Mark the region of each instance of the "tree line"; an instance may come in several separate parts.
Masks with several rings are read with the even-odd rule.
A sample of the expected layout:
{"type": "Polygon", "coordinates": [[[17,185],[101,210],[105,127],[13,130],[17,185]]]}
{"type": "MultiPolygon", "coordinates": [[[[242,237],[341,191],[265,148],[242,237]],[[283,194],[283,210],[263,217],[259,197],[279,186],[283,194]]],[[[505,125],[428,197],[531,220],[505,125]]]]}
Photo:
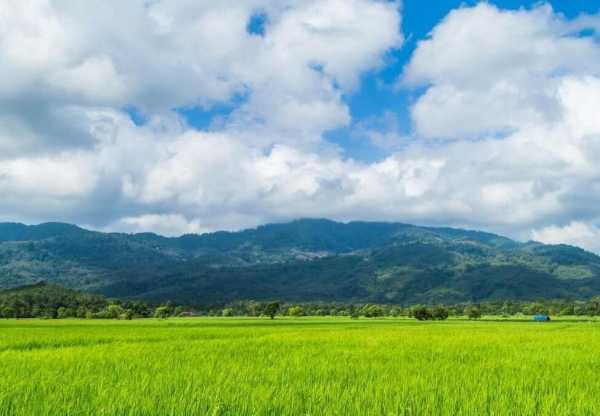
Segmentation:
{"type": "MultiPolygon", "coordinates": [[[[121,319],[148,318],[152,317],[164,319],[171,317],[184,316],[214,315],[214,308],[205,310],[198,308],[180,305],[169,302],[161,304],[153,304],[139,300],[129,300],[109,299],[100,295],[85,293],[42,282],[9,290],[0,291],[0,318],[14,319],[27,318],[62,319],[69,318],[92,319],[121,319]]],[[[246,304],[252,305],[252,316],[268,316],[274,318],[281,308],[281,303],[277,301],[257,303],[251,302],[246,304]]],[[[225,307],[220,307],[218,316],[233,316],[235,310],[225,307]]]]}
{"type": "MultiPolygon", "coordinates": [[[[443,320],[449,317],[467,317],[471,319],[478,319],[484,316],[492,316],[513,317],[521,315],[536,315],[540,314],[558,316],[600,316],[600,296],[583,301],[579,300],[553,300],[525,301],[503,301],[479,303],[469,302],[446,305],[441,304],[423,305],[402,305],[369,303],[365,304],[339,303],[292,303],[278,302],[276,316],[346,316],[355,318],[364,317],[368,318],[383,317],[409,317],[421,320],[443,320]]],[[[197,314],[209,316],[265,316],[264,309],[268,303],[249,300],[232,302],[224,306],[217,305],[196,310],[197,314]]]]}
{"type": "Polygon", "coordinates": [[[138,300],[128,300],[108,299],[103,296],[85,293],[42,282],[12,290],[0,291],[0,318],[41,318],[56,319],[69,318],[102,319],[166,318],[178,316],[219,316],[230,317],[239,316],[275,318],[277,316],[299,317],[304,316],[345,316],[353,318],[402,317],[410,317],[419,320],[443,320],[449,317],[464,316],[474,319],[487,315],[510,317],[520,315],[600,316],[600,297],[595,297],[585,301],[561,300],[542,300],[533,302],[519,301],[504,301],[480,303],[464,303],[452,305],[399,305],[370,303],[364,304],[315,302],[311,303],[293,303],[277,301],[237,301],[225,305],[195,306],[176,305],[170,302],[162,304],[153,304],[138,300]]]}

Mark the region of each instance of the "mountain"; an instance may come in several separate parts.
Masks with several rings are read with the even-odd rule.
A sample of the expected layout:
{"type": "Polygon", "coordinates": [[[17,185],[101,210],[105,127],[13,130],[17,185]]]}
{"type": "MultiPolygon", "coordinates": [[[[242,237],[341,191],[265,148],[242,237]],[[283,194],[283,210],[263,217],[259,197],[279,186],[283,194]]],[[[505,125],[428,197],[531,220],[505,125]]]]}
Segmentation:
{"type": "Polygon", "coordinates": [[[10,288],[34,283],[41,280],[75,289],[100,293],[106,296],[157,301],[172,300],[179,303],[200,304],[221,303],[240,299],[304,301],[374,302],[407,304],[440,302],[447,303],[508,299],[529,300],[544,298],[588,298],[600,294],[600,257],[576,247],[561,245],[546,245],[534,242],[522,243],[490,233],[450,228],[423,227],[399,223],[354,222],[342,223],[319,219],[305,219],[283,224],[271,224],[239,232],[220,232],[169,238],[150,233],[137,234],[103,233],[85,230],[69,224],[51,223],[32,226],[0,222],[0,288],[10,288]]]}
{"type": "Polygon", "coordinates": [[[0,242],[5,241],[18,241],[41,240],[54,237],[63,236],[75,236],[84,234],[89,232],[74,225],[59,223],[47,223],[34,226],[29,226],[17,223],[0,223],[0,242]]]}

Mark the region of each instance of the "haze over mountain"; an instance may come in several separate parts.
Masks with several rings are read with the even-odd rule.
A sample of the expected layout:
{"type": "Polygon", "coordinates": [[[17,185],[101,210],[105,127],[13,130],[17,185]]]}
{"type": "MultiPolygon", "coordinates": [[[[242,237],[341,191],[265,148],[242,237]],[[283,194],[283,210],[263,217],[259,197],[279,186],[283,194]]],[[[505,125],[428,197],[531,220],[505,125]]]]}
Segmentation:
{"type": "Polygon", "coordinates": [[[271,224],[239,232],[220,232],[169,238],[150,233],[134,234],[92,232],[70,224],[50,223],[32,226],[14,223],[0,223],[0,288],[10,288],[43,280],[70,287],[122,298],[139,298],[157,301],[173,300],[180,303],[199,304],[219,303],[242,299],[279,299],[291,301],[320,301],[400,303],[448,303],[505,299],[531,300],[541,298],[585,298],[600,294],[600,257],[576,247],[564,245],[546,245],[534,242],[522,243],[494,234],[459,229],[423,227],[400,223],[336,222],[320,219],[305,219],[283,224],[271,224]]]}

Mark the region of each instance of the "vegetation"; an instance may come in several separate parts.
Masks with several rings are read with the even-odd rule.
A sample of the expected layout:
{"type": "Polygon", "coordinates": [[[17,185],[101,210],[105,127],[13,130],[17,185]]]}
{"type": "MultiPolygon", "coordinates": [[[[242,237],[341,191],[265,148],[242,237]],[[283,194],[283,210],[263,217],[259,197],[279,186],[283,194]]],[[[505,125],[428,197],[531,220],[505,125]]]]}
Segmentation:
{"type": "MultiPolygon", "coordinates": [[[[98,319],[129,319],[148,317],[152,315],[153,309],[150,305],[140,301],[122,301],[114,299],[108,299],[103,296],[85,293],[42,282],[36,284],[24,286],[10,290],[0,291],[0,318],[37,318],[56,319],[75,318],[98,319]]],[[[172,310],[168,309],[169,315],[173,315],[172,310]]]]}
{"type": "Polygon", "coordinates": [[[446,304],[494,302],[499,300],[570,299],[586,300],[600,294],[600,257],[571,246],[550,246],[537,243],[518,243],[497,235],[465,230],[420,227],[393,223],[354,223],[344,224],[323,220],[302,220],[284,224],[275,224],[235,233],[219,233],[166,238],[151,234],[109,234],[87,231],[67,224],[46,224],[28,227],[20,224],[0,224],[0,288],[11,288],[43,280],[63,286],[127,300],[140,299],[157,304],[170,302],[202,308],[246,298],[268,303],[275,298],[290,303],[320,302],[328,304],[336,302],[363,304],[446,304]]]}
{"type": "Polygon", "coordinates": [[[430,308],[423,306],[416,306],[409,312],[413,317],[418,320],[444,320],[448,318],[449,314],[449,310],[442,306],[438,306],[430,308]]]}
{"type": "Polygon", "coordinates": [[[476,306],[468,306],[470,307],[466,308],[465,312],[469,319],[480,319],[482,314],[481,313],[480,309],[476,306]]]}
{"type": "Polygon", "coordinates": [[[167,320],[101,321],[0,320],[0,416],[58,415],[274,415],[471,415],[494,414],[534,415],[588,415],[600,413],[600,383],[596,370],[600,355],[600,325],[556,321],[546,324],[531,322],[440,321],[424,323],[403,319],[352,320],[348,318],[257,319],[214,318],[172,319],[167,320]]]}
{"type": "MultiPolygon", "coordinates": [[[[481,303],[468,303],[449,305],[409,305],[405,306],[390,304],[360,304],[338,303],[287,303],[273,302],[280,305],[275,315],[293,317],[312,316],[351,317],[358,318],[401,317],[414,318],[418,320],[444,320],[450,317],[465,317],[471,319],[479,319],[486,316],[490,316],[506,318],[517,318],[539,314],[558,316],[568,316],[593,317],[600,316],[600,297],[595,297],[586,301],[546,300],[541,300],[532,302],[520,301],[505,301],[481,303]]],[[[245,301],[237,301],[221,306],[212,306],[201,308],[193,308],[193,314],[201,316],[256,317],[272,315],[268,310],[271,302],[245,301]]]]}
{"type": "Polygon", "coordinates": [[[276,301],[277,302],[271,302],[265,305],[263,309],[262,313],[270,317],[270,319],[274,319],[275,315],[279,312],[280,308],[280,302],[276,301]]]}
{"type": "Polygon", "coordinates": [[[355,318],[410,317],[419,320],[444,320],[450,317],[466,317],[477,320],[483,316],[500,316],[507,318],[540,314],[558,316],[600,316],[600,296],[586,301],[544,300],[534,302],[512,301],[481,303],[476,304],[470,303],[450,305],[413,305],[332,303],[292,303],[277,301],[262,302],[256,301],[237,301],[229,304],[200,307],[177,305],[170,302],[159,304],[150,304],[137,300],[108,299],[103,296],[84,293],[42,282],[35,284],[0,292],[0,318],[35,318],[58,319],[75,318],[98,319],[116,319],[127,320],[153,317],[161,319],[183,316],[268,317],[273,319],[277,316],[301,317],[306,316],[346,316],[355,318]]]}
{"type": "Polygon", "coordinates": [[[420,320],[428,320],[433,319],[433,314],[432,314],[430,309],[426,307],[422,306],[418,306],[413,309],[412,314],[415,319],[420,320]]]}

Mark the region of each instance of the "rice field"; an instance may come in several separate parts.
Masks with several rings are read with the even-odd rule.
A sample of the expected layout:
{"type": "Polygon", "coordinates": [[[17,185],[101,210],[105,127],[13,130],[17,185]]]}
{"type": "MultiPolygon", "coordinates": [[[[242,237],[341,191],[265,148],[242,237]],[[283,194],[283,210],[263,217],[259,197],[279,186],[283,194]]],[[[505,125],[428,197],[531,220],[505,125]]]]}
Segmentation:
{"type": "Polygon", "coordinates": [[[600,322],[471,322],[467,321],[421,322],[400,319],[354,320],[339,318],[318,319],[314,318],[288,319],[183,318],[185,319],[124,321],[40,320],[0,320],[0,415],[382,415],[600,415],[600,322]]]}

